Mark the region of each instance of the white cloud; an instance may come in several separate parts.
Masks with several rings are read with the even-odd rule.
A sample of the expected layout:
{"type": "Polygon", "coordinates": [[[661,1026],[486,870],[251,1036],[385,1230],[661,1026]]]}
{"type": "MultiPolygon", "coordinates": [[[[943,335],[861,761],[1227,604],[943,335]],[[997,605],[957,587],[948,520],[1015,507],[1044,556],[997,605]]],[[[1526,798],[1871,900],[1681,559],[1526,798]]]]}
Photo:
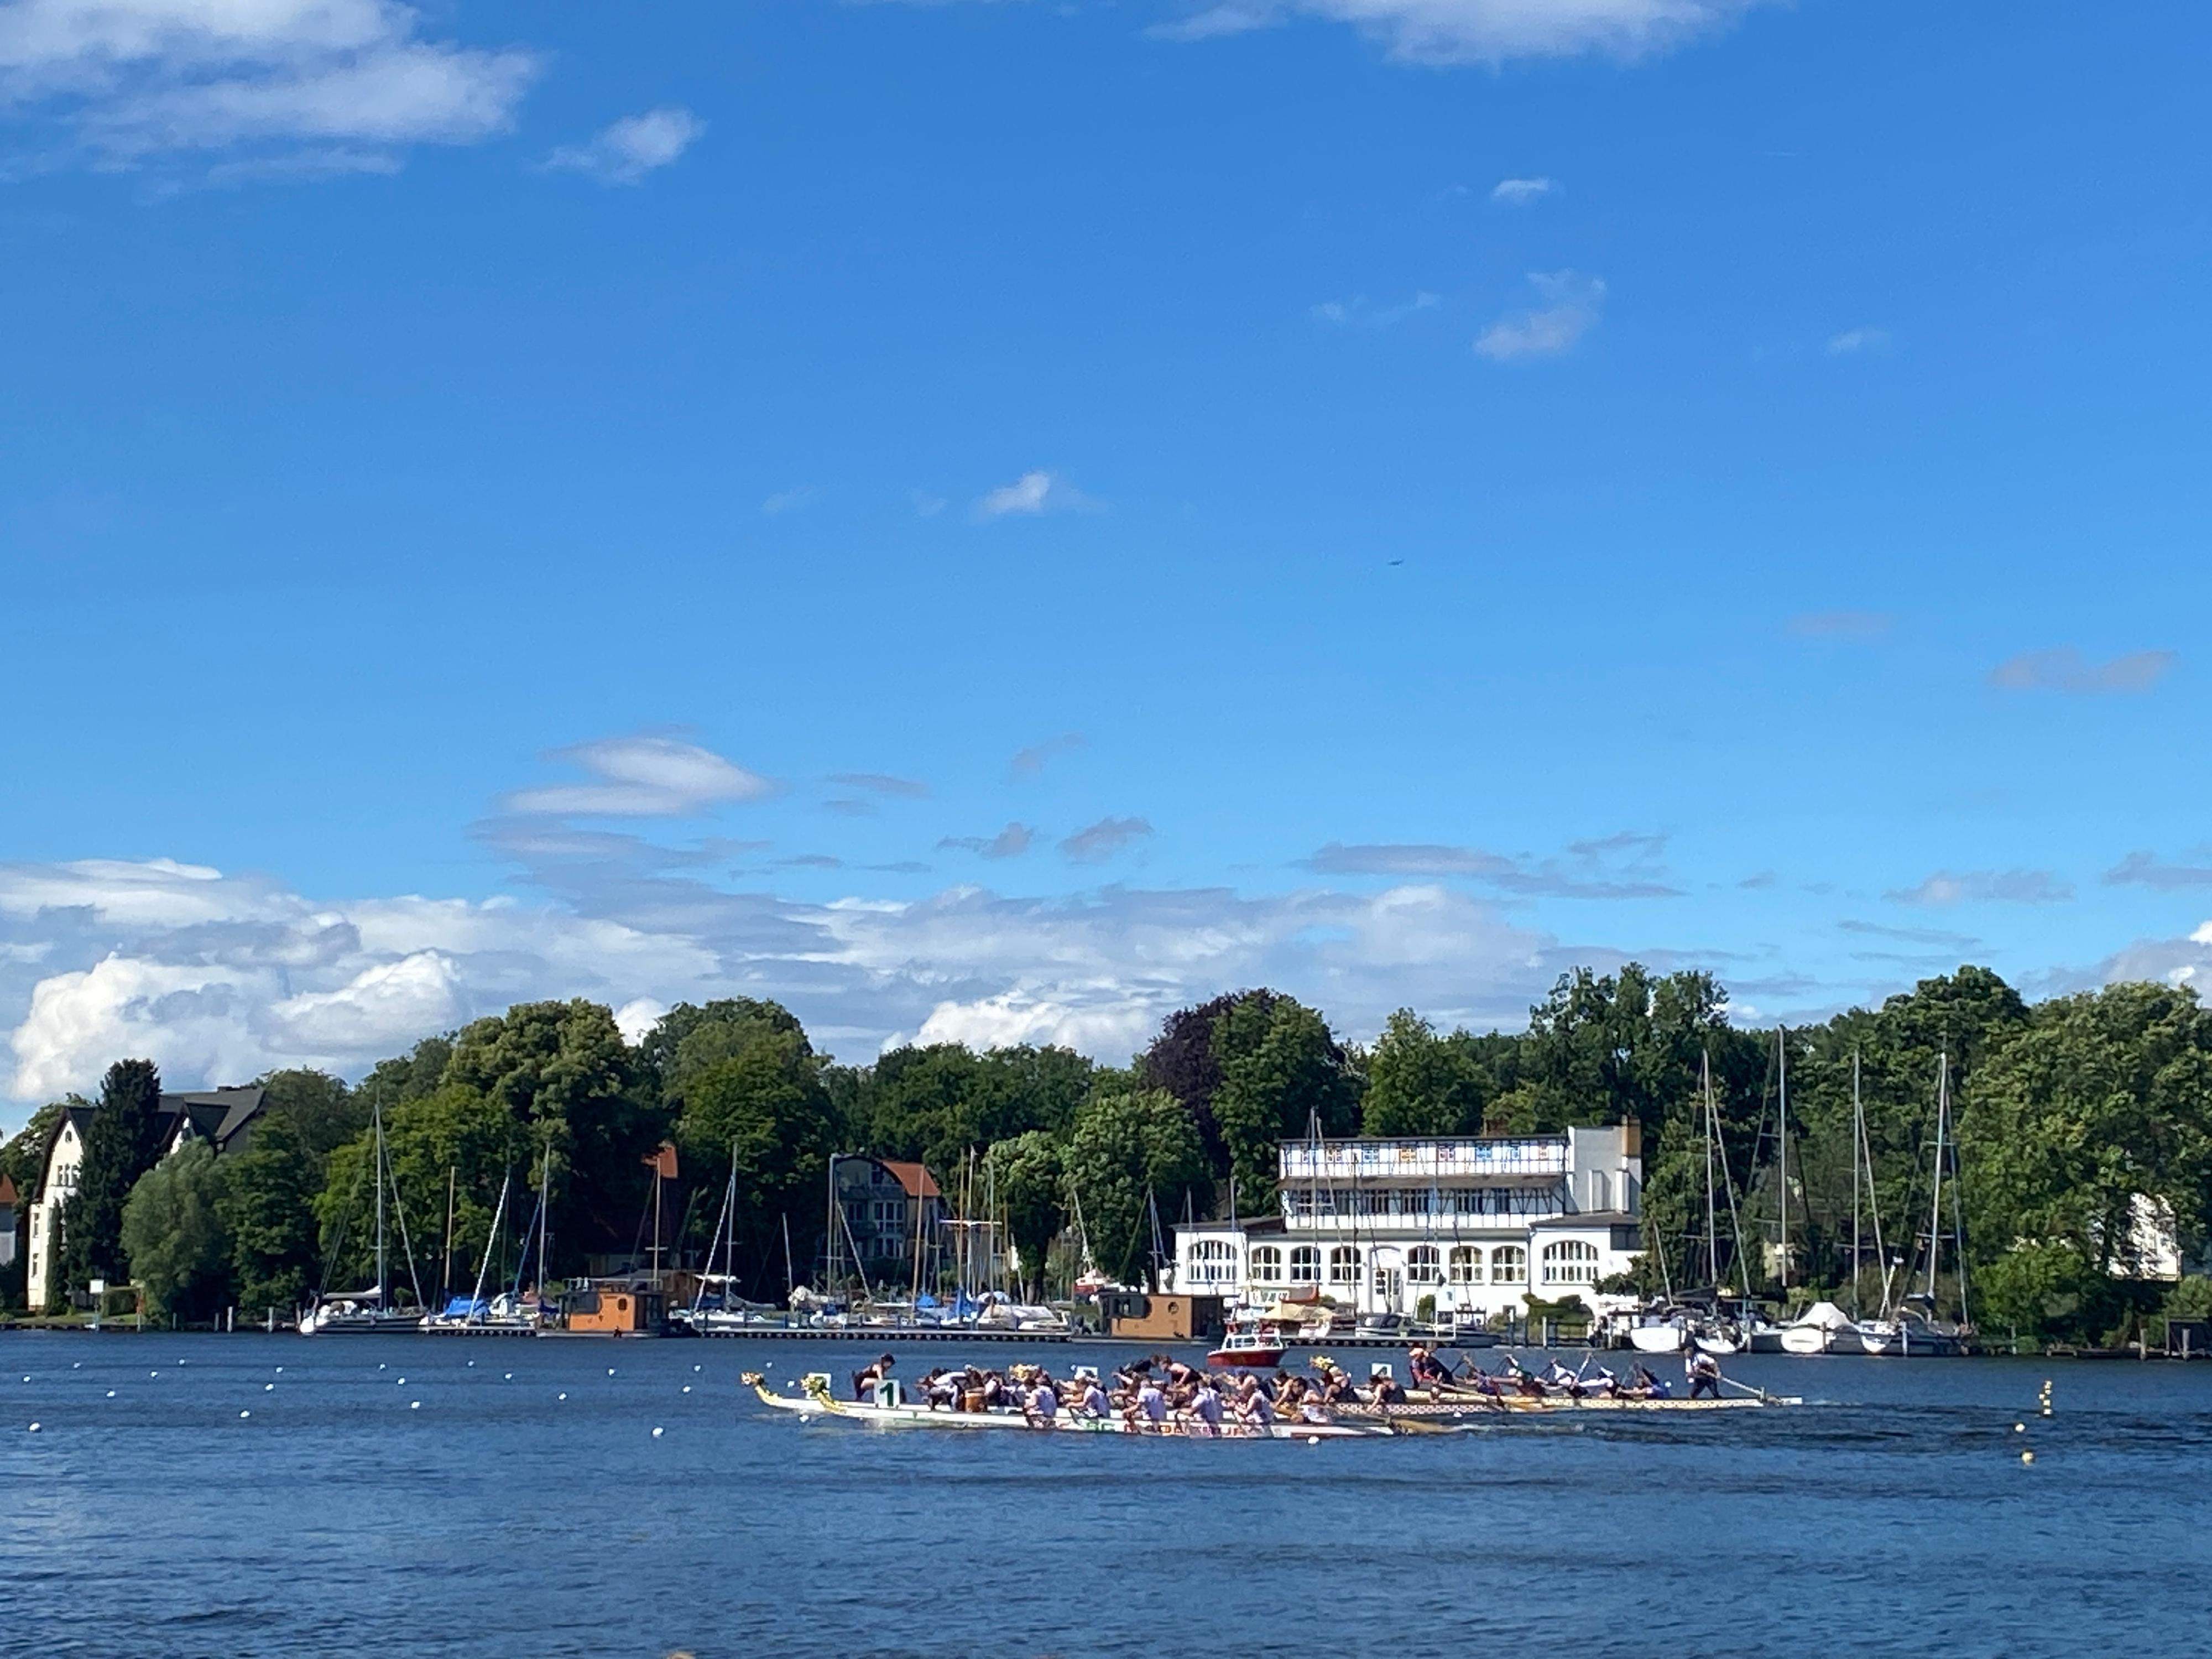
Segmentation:
{"type": "Polygon", "coordinates": [[[1626,59],[1669,47],[1693,34],[1725,25],[1762,0],[1227,0],[1152,31],[1170,40],[1203,40],[1270,27],[1303,15],[1346,23],[1382,41],[1393,58],[1420,63],[1498,63],[1517,58],[1566,56],[1596,52],[1626,59]]]}
{"type": "Polygon", "coordinates": [[[706,131],[706,124],[687,109],[670,106],[614,121],[586,143],[556,149],[544,164],[550,170],[576,172],[608,185],[636,185],[650,172],[674,162],[706,131]]]}
{"type": "Polygon", "coordinates": [[[1059,475],[1042,469],[1026,472],[1014,482],[989,491],[974,504],[974,516],[981,520],[1012,515],[1033,515],[1048,512],[1088,508],[1097,504],[1059,475]]]}
{"type": "Polygon", "coordinates": [[[1310,315],[1316,321],[1328,325],[1378,331],[1387,329],[1415,315],[1438,308],[1442,302],[1440,295],[1420,289],[1408,301],[1395,306],[1372,308],[1363,295],[1348,301],[1325,301],[1310,307],[1310,315]]]}
{"type": "Polygon", "coordinates": [[[714,805],[759,799],[774,793],[775,785],[706,749],[664,738],[629,737],[586,743],[557,752],[557,757],[570,761],[599,780],[592,783],[550,786],[516,792],[502,799],[503,810],[516,814],[560,816],[675,817],[694,815],[714,805]]]}
{"type": "MultiPolygon", "coordinates": [[[[21,124],[57,126],[106,163],[141,161],[165,154],[253,148],[278,176],[388,170],[408,144],[476,143],[506,131],[539,64],[532,53],[513,48],[485,50],[422,39],[419,12],[397,0],[0,0],[0,110],[21,124]]],[[[230,162],[231,179],[252,176],[230,162]]]]}
{"type": "Polygon", "coordinates": [[[634,1044],[641,1042],[652,1028],[668,1011],[666,1005],[649,997],[633,999],[615,1011],[616,1024],[626,1041],[634,1044]]]}
{"type": "Polygon", "coordinates": [[[1498,361],[1559,355],[1571,349],[1597,322],[1607,289],[1602,281],[1564,270],[1553,273],[1530,273],[1528,279],[1543,301],[1538,307],[1498,320],[1475,341],[1477,353],[1498,361]]]}
{"type": "Polygon", "coordinates": [[[1832,356],[1854,355],[1886,350],[1891,343],[1891,336],[1888,331],[1877,327],[1863,326],[1845,331],[1832,337],[1826,343],[1826,352],[1832,356]]]}
{"type": "Polygon", "coordinates": [[[1106,817],[1061,840],[1060,848],[1067,857],[1079,862],[1103,862],[1139,840],[1150,837],[1154,832],[1148,822],[1141,817],[1106,817]]]}
{"type": "Polygon", "coordinates": [[[1483,902],[1426,884],[1363,896],[1312,890],[1250,898],[1222,890],[1152,892],[1113,889],[1085,898],[1016,898],[962,886],[912,903],[854,898],[821,905],[722,890],[669,866],[682,860],[627,841],[635,862],[621,868],[611,836],[590,861],[536,864],[536,902],[401,897],[324,902],[258,881],[174,863],[0,866],[0,1030],[11,1026],[12,1077],[0,1068],[0,1093],[26,1105],[95,1081],[115,1058],[146,1054],[177,1086],[240,1081],[280,1065],[321,1065],[356,1074],[375,1059],[520,999],[591,996],[618,1009],[628,1030],[677,1001],[737,994],[778,997],[799,1013],[825,1046],[863,1060],[898,1033],[956,1030],[1048,1034],[1118,1061],[1168,1009],[1240,985],[1268,982],[1317,1002],[1353,1033],[1372,1032],[1391,1009],[1412,1000],[1446,1022],[1516,1023],[1561,964],[1544,938],[1504,923],[1483,902]]]}
{"type": "Polygon", "coordinates": [[[1547,177],[1511,178],[1499,181],[1490,192],[1491,200],[1505,205],[1518,207],[1531,204],[1555,189],[1554,181],[1547,177]]]}

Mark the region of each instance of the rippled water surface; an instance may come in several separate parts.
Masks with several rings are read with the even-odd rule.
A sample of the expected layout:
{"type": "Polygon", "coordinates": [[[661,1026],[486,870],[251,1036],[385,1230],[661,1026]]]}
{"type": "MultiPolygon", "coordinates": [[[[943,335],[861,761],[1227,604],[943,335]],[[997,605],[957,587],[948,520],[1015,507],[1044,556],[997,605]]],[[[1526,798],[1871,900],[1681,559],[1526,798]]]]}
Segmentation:
{"type": "MultiPolygon", "coordinates": [[[[2059,1655],[2204,1652],[2212,1588],[2212,1364],[1764,1358],[1737,1361],[1737,1375],[1808,1399],[1803,1409],[1506,1423],[1459,1436],[1320,1445],[883,1432],[766,1413],[739,1388],[741,1370],[848,1371],[865,1351],[809,1343],[17,1334],[0,1335],[0,1652],[47,1656],[464,1655],[2059,1655]],[[2055,1381],[2055,1415],[2035,1413],[2043,1378],[2055,1381]]],[[[902,1368],[1014,1354],[906,1349],[902,1368]]],[[[1118,1360],[1127,1349],[1037,1351],[1054,1364],[1118,1360]]]]}

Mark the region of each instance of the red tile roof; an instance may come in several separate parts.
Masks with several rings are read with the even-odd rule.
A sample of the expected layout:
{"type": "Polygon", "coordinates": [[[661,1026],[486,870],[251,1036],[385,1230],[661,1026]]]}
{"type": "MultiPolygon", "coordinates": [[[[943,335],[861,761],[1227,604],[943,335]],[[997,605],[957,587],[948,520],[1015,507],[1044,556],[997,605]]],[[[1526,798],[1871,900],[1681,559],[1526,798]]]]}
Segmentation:
{"type": "Polygon", "coordinates": [[[909,1197],[924,1200],[941,1197],[938,1185],[925,1166],[918,1163],[879,1160],[883,1167],[895,1176],[909,1197]]]}

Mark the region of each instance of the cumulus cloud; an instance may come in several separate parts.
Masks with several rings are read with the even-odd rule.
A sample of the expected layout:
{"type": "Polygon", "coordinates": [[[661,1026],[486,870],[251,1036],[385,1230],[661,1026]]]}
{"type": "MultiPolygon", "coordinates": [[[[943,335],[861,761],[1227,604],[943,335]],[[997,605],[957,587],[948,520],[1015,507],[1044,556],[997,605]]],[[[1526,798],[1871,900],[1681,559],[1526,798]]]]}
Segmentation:
{"type": "MultiPolygon", "coordinates": [[[[1372,1032],[1393,1008],[1412,1001],[1446,1023],[1516,1023],[1566,960],[1551,939],[1503,921],[1482,900],[1431,884],[1402,884],[1369,896],[1318,890],[1249,897],[1223,890],[1103,892],[1066,899],[1009,897],[965,886],[911,902],[856,898],[813,904],[718,887],[698,867],[703,860],[611,836],[590,843],[516,841],[535,898],[315,900],[263,879],[168,861],[0,866],[0,1030],[12,1025],[0,1091],[23,1105],[88,1087],[120,1054],[153,1057],[173,1086],[239,1082],[283,1064],[324,1066],[352,1074],[422,1036],[525,999],[585,995],[609,1003],[633,1032],[674,1002],[733,995],[774,997],[793,1007],[824,1045],[860,1060],[903,1034],[1015,1032],[1121,1060],[1170,1009],[1242,984],[1272,983],[1324,1006],[1352,1033],[1372,1032]]],[[[1618,962],[1619,952],[1578,950],[1574,959],[1618,962]]]]}
{"type": "Polygon", "coordinates": [[[407,145],[471,143],[507,131],[539,63],[533,53],[515,48],[481,49],[422,38],[421,14],[397,0],[252,0],[252,3],[210,3],[209,0],[9,0],[0,6],[0,108],[20,123],[66,133],[73,147],[109,165],[139,162],[166,154],[257,149],[278,177],[289,160],[295,175],[386,170],[407,145]]]}
{"type": "Polygon", "coordinates": [[[1607,288],[1603,282],[1565,270],[1552,273],[1529,273],[1528,281],[1536,289],[1541,303],[1534,308],[1498,319],[1475,341],[1474,349],[1480,355],[1499,362],[1560,355],[1571,349],[1598,321],[1607,288]]]}
{"type": "Polygon", "coordinates": [[[1664,836],[1626,831],[1605,838],[1570,842],[1565,856],[1539,860],[1525,855],[1507,855],[1470,847],[1434,843],[1329,843],[1303,861],[1304,868],[1320,874],[1395,877],[1457,877],[1472,878],[1516,896],[1625,899],[1680,896],[1682,890],[1669,880],[1662,863],[1664,836]]]}
{"type": "Polygon", "coordinates": [[[974,852],[987,859],[998,860],[1020,856],[1032,844],[1036,832],[1033,828],[1017,822],[1011,822],[994,836],[946,837],[937,843],[941,849],[962,849],[974,852]]]}
{"type": "Polygon", "coordinates": [[[1104,862],[1136,841],[1149,837],[1154,833],[1149,823],[1140,817],[1107,817],[1070,835],[1058,844],[1065,855],[1079,862],[1104,862]]]}
{"type": "Polygon", "coordinates": [[[1517,207],[1531,204],[1553,191],[1556,187],[1553,180],[1547,177],[1504,179],[1495,185],[1489,194],[1492,201],[1505,205],[1517,207]]]}
{"type": "Polygon", "coordinates": [[[512,793],[501,802],[504,811],[514,814],[560,816],[672,817],[692,816],[714,805],[760,799],[774,793],[775,784],[700,746],[665,738],[639,736],[599,740],[556,751],[555,757],[570,762],[597,780],[588,783],[549,786],[512,793]]]}
{"type": "Polygon", "coordinates": [[[1946,908],[1964,902],[2048,903],[2070,901],[2074,896],[2073,886],[2052,872],[2037,870],[2015,869],[2004,871],[1938,871],[1911,888],[1893,890],[1884,896],[1895,902],[1946,908]]]}
{"type": "Polygon", "coordinates": [[[1842,331],[1830,337],[1825,347],[1830,356],[1851,356],[1887,350],[1891,343],[1891,335],[1887,330],[1876,327],[1863,326],[1842,331]]]}
{"type": "Polygon", "coordinates": [[[1520,58],[1571,56],[1594,52],[1627,59],[1668,48],[1697,33],[1723,26],[1762,0],[1223,0],[1150,32],[1172,40],[1202,40],[1271,27],[1303,15],[1352,25],[1383,44],[1390,58],[1404,61],[1436,64],[1497,63],[1520,58]]]}
{"type": "Polygon", "coordinates": [[[1040,469],[1025,473],[1012,483],[990,490],[974,503],[973,516],[980,521],[1010,516],[1030,516],[1052,512],[1091,509],[1097,505],[1094,499],[1079,491],[1060,475],[1040,469]]]}
{"type": "Polygon", "coordinates": [[[576,172],[605,185],[627,185],[638,184],[649,173],[674,162],[705,132],[706,125],[686,108],[669,106],[614,121],[586,143],[556,149],[544,162],[548,170],[576,172]]]}
{"type": "Polygon", "coordinates": [[[1989,684],[2000,690],[2023,691],[2049,690],[2077,695],[2130,694],[2148,691],[2172,669],[2177,658],[2171,650],[2144,650],[2119,656],[2100,664],[2091,662],[2072,647],[2025,653],[1998,665],[1989,673],[1989,684]]]}

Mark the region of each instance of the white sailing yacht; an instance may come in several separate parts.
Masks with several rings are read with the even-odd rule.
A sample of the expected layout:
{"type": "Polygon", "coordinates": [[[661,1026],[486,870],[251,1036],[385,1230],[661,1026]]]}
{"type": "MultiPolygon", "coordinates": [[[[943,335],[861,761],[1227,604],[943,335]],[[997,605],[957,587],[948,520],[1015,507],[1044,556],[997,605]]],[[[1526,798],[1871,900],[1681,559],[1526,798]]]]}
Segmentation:
{"type": "Polygon", "coordinates": [[[1922,1304],[1922,1307],[1902,1306],[1892,1313],[1887,1305],[1886,1273],[1884,1317],[1859,1322],[1860,1345],[1867,1354],[1886,1357],[1954,1357],[1964,1352],[1966,1328],[1966,1282],[1962,1223],[1955,1166],[1955,1147],[1950,1144],[1948,1051],[1939,1053],[1938,1093],[1929,1230],[1927,1235],[1927,1276],[1925,1291],[1905,1297],[1905,1304],[1922,1304]],[[1953,1160],[1953,1243],[1958,1277],[1960,1323],[1946,1327],[1933,1319],[1942,1239],[1942,1202],[1947,1151],[1953,1160]]]}
{"type": "Polygon", "coordinates": [[[379,1098],[373,1105],[374,1157],[375,1180],[376,1253],[377,1282],[373,1288],[333,1295],[321,1293],[301,1317],[300,1334],[367,1334],[418,1331],[421,1328],[421,1291],[416,1286],[416,1308],[403,1310],[393,1307],[387,1267],[386,1186],[390,1180],[394,1209],[398,1209],[403,1245],[412,1280],[414,1273],[411,1249],[406,1242],[404,1210],[398,1207],[396,1182],[390,1170],[379,1098]]]}

